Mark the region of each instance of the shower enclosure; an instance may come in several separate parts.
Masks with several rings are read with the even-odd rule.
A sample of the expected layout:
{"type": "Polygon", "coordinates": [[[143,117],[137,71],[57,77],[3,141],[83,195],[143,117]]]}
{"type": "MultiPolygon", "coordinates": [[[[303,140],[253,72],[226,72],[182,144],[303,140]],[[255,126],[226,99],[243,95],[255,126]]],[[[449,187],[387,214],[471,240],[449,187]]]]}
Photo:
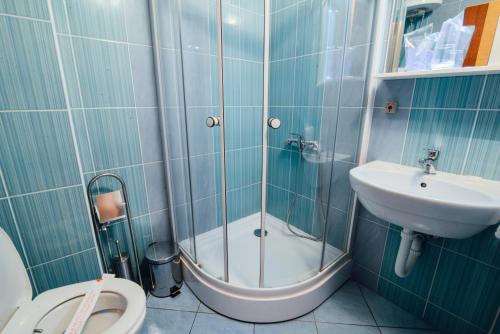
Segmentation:
{"type": "Polygon", "coordinates": [[[183,256],[185,280],[197,296],[210,307],[233,318],[259,322],[281,321],[302,315],[317,306],[349,277],[351,264],[349,252],[352,226],[353,195],[348,184],[348,171],[356,164],[370,36],[357,36],[359,22],[369,26],[373,17],[373,1],[347,0],[252,0],[152,0],[151,14],[158,93],[163,120],[170,211],[175,237],[183,256]]]}

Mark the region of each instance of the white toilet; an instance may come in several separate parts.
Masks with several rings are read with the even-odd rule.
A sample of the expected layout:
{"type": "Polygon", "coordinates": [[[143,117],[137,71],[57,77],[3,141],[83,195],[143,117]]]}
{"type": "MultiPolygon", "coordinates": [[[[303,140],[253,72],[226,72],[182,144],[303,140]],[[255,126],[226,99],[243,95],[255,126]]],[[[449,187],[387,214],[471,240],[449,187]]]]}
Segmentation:
{"type": "MultiPolygon", "coordinates": [[[[22,261],[14,245],[4,230],[0,228],[0,334],[7,334],[28,333],[59,334],[63,333],[70,322],[84,296],[94,282],[92,281],[69,285],[44,292],[32,300],[32,290],[30,282],[22,261]]],[[[86,323],[83,333],[102,333],[111,334],[136,333],[140,328],[144,320],[146,307],[146,300],[144,292],[139,285],[127,280],[115,278],[104,279],[103,288],[92,314],[86,323]]]]}

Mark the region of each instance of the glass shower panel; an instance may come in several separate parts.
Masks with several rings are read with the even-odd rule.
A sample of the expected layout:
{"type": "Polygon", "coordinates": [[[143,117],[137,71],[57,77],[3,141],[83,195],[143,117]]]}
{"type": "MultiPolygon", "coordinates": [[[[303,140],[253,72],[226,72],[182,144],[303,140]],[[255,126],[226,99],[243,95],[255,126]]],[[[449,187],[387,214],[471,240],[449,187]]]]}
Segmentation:
{"type": "Polygon", "coordinates": [[[227,209],[229,264],[229,283],[247,287],[258,287],[260,262],[259,251],[259,238],[254,235],[254,231],[260,227],[262,163],[263,54],[264,0],[229,2],[224,1],[222,6],[224,90],[224,109],[225,133],[227,209]]]}
{"type": "MultiPolygon", "coordinates": [[[[220,135],[221,128],[216,125],[209,127],[206,122],[208,118],[219,119],[219,105],[218,101],[219,85],[217,73],[216,15],[216,2],[212,0],[183,0],[177,2],[180,12],[180,26],[181,58],[183,75],[184,129],[187,140],[187,157],[186,162],[189,175],[190,196],[188,206],[192,217],[194,238],[193,243],[197,263],[207,272],[220,279],[224,279],[224,249],[222,227],[222,219],[220,159],[221,146],[220,135]]],[[[184,247],[182,239],[179,244],[184,247]]]]}
{"type": "MultiPolygon", "coordinates": [[[[333,161],[342,59],[344,50],[348,0],[308,0],[286,5],[279,1],[272,1],[270,41],[269,91],[269,116],[281,119],[281,127],[277,129],[268,128],[267,162],[266,227],[268,234],[265,244],[265,287],[274,287],[298,283],[319,273],[328,212],[328,201],[330,194],[330,182],[332,175],[333,161]]],[[[344,249],[326,244],[324,252],[330,258],[337,258],[344,254],[344,249]]]]}

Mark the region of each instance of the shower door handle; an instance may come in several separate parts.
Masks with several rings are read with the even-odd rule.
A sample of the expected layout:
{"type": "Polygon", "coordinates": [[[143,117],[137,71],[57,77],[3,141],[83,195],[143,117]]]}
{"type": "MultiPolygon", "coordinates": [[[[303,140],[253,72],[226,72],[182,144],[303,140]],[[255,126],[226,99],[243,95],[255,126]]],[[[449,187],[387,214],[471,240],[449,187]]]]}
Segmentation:
{"type": "Polygon", "coordinates": [[[206,123],[207,127],[211,128],[215,126],[219,126],[220,124],[220,122],[219,117],[210,116],[206,119],[206,123]]]}
{"type": "Polygon", "coordinates": [[[279,118],[271,117],[269,117],[267,122],[268,126],[273,129],[277,129],[281,126],[281,122],[279,118]]]}

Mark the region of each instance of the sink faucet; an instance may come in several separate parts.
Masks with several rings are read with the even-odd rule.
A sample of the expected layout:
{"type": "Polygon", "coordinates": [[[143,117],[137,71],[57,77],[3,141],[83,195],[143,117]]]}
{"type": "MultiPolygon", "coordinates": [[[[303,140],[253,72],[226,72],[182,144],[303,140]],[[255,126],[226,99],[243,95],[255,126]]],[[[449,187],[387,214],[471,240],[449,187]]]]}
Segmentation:
{"type": "Polygon", "coordinates": [[[436,174],[436,171],[434,165],[433,167],[433,162],[437,160],[439,154],[439,150],[435,149],[427,149],[427,157],[423,159],[420,159],[419,162],[423,166],[425,174],[436,174]]]}

